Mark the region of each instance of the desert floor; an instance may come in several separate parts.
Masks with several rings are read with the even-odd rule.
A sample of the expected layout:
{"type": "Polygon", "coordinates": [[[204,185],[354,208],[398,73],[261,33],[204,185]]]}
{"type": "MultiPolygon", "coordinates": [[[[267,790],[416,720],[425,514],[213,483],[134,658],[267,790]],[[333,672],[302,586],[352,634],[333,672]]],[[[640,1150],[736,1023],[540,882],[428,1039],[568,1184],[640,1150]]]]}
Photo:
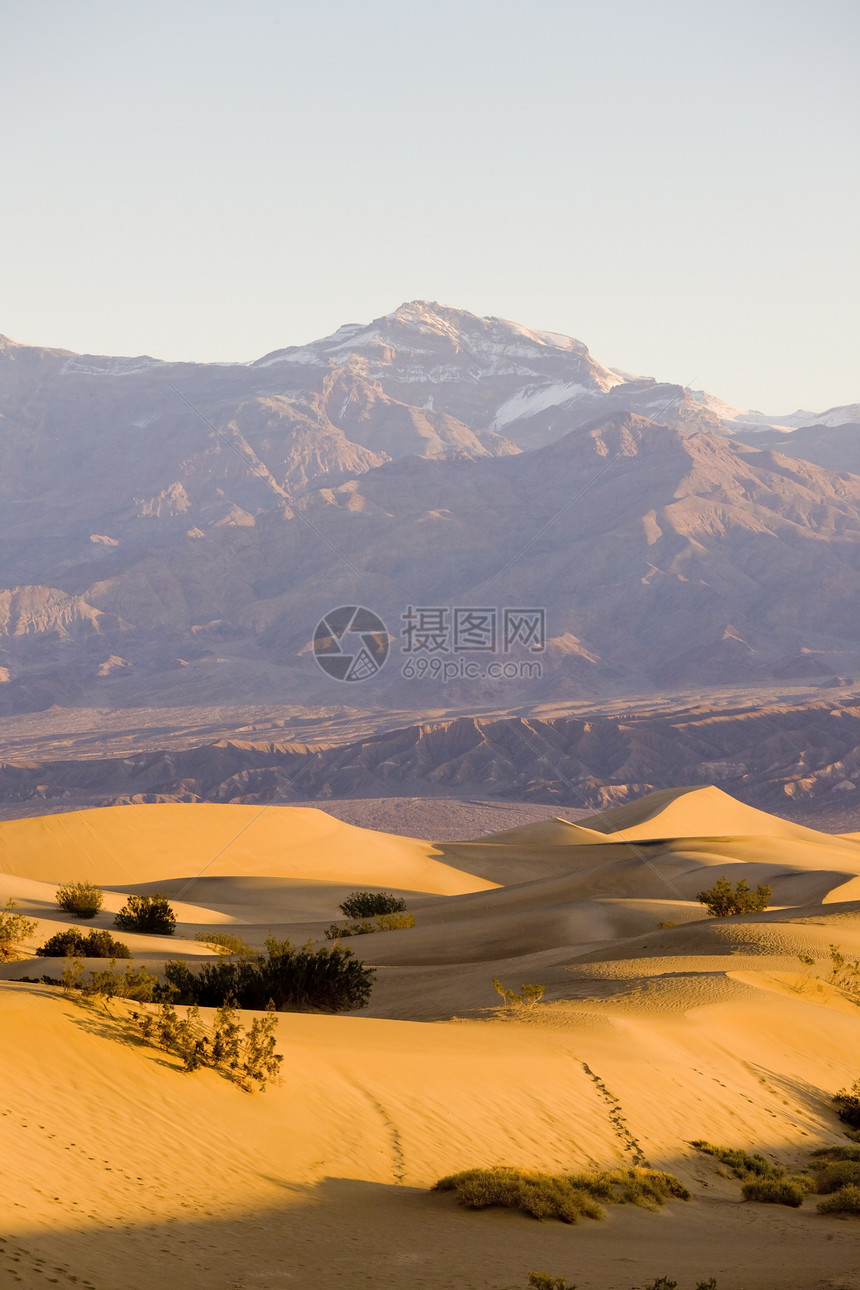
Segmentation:
{"type": "Polygon", "coordinates": [[[0,1284],[127,1290],[259,1287],[525,1290],[529,1270],[546,1271],[588,1290],[630,1290],[664,1274],[686,1289],[715,1276],[719,1290],[856,1290],[860,1285],[860,1223],[817,1215],[814,1196],[799,1211],[742,1202],[739,1184],[689,1145],[699,1137],[800,1165],[815,1146],[843,1141],[831,1096],[860,1075],[860,1010],[851,994],[828,983],[831,944],[860,959],[860,841],[779,820],[707,789],[659,793],[596,818],[531,822],[468,841],[430,841],[361,829],[315,809],[196,805],[126,806],[0,823],[0,903],[11,897],[38,925],[19,959],[0,967],[0,1146],[4,1179],[0,1207],[0,1284]],[[156,971],[167,958],[207,959],[212,953],[195,933],[230,929],[259,947],[268,933],[319,942],[345,894],[360,886],[398,891],[416,917],[415,928],[352,940],[357,955],[379,968],[370,1005],[358,1014],[281,1014],[282,1081],[262,1093],[246,1094],[213,1070],[183,1074],[176,1059],[129,1038],[119,1001],[106,1010],[16,978],[60,973],[62,962],[31,957],[48,935],[72,924],[54,903],[56,884],[80,876],[106,887],[105,910],[88,926],[107,927],[129,892],[163,891],[178,913],[174,939],[123,935],[138,961],[156,971]],[[657,1212],[610,1207],[604,1222],[542,1223],[512,1212],[466,1212],[430,1186],[441,1174],[495,1163],[558,1171],[639,1161],[677,1173],[694,1195],[657,1212]],[[774,903],[767,913],[710,920],[694,896],[721,875],[771,884],[774,903]],[[501,1011],[491,978],[517,990],[524,981],[545,984],[544,1001],[530,1014],[501,1011]]]}

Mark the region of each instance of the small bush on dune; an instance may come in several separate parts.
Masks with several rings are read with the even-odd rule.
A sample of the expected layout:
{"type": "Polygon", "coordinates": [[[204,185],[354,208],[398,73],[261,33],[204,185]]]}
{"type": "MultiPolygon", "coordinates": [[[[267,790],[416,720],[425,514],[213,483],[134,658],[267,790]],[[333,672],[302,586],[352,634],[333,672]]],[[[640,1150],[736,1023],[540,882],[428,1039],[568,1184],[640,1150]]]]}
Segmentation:
{"type": "Polygon", "coordinates": [[[707,907],[709,915],[715,917],[726,917],[766,910],[773,896],[769,885],[759,885],[754,892],[743,878],[733,887],[726,877],[722,875],[711,889],[701,891],[695,899],[707,907]]]}
{"type": "Polygon", "coordinates": [[[104,898],[102,890],[91,883],[83,882],[67,883],[59,886],[56,893],[56,900],[58,905],[63,911],[80,918],[87,919],[93,918],[102,908],[104,898]]]}
{"type": "Polygon", "coordinates": [[[84,965],[78,957],[68,961],[61,978],[65,992],[80,991],[85,998],[99,1000],[107,1005],[114,997],[142,1002],[150,1002],[157,998],[160,987],[157,978],[142,967],[135,968],[129,963],[121,974],[115,970],[115,958],[106,969],[93,970],[86,977],[84,965]]]}
{"type": "Polygon", "coordinates": [[[335,946],[313,951],[309,944],[301,949],[293,949],[289,942],[269,937],[266,942],[267,956],[258,955],[252,960],[203,964],[194,971],[178,959],[165,966],[165,976],[179,1003],[218,1007],[231,997],[242,1008],[263,1011],[271,999],[278,1010],[310,1008],[333,1012],[352,1010],[365,1006],[370,996],[375,971],[353,957],[352,950],[335,946]]]}
{"type": "Polygon", "coordinates": [[[805,1195],[814,1190],[814,1184],[809,1177],[802,1175],[790,1175],[783,1166],[771,1162],[759,1153],[748,1153],[742,1150],[721,1148],[702,1140],[691,1142],[696,1149],[715,1158],[728,1167],[737,1178],[743,1180],[742,1194],[745,1200],[796,1207],[801,1207],[805,1195]]]}
{"type": "Polygon", "coordinates": [[[325,938],[331,940],[338,940],[344,937],[349,937],[385,931],[391,931],[407,929],[415,926],[415,920],[413,914],[406,912],[375,915],[373,920],[366,918],[356,921],[343,924],[331,924],[325,931],[325,938]]]}
{"type": "Polygon", "coordinates": [[[816,1172],[816,1191],[820,1194],[827,1194],[835,1192],[849,1185],[860,1186],[860,1160],[855,1159],[835,1162],[827,1164],[816,1172]]]}
{"type": "Polygon", "coordinates": [[[57,933],[36,951],[37,956],[46,957],[61,957],[74,956],[96,958],[130,959],[132,955],[128,947],[113,937],[106,930],[94,930],[85,935],[76,928],[57,933]]]}
{"type": "MultiPolygon", "coordinates": [[[[529,1290],[578,1290],[575,1282],[568,1283],[562,1277],[554,1278],[549,1273],[531,1272],[528,1275],[528,1284],[529,1290]]],[[[678,1282],[668,1277],[662,1276],[644,1286],[644,1290],[678,1290],[678,1282]]],[[[718,1290],[716,1279],[711,1278],[707,1281],[697,1283],[695,1290],[718,1290]]]]}
{"type": "Polygon", "coordinates": [[[36,930],[37,922],[15,912],[17,907],[15,901],[10,899],[4,909],[0,909],[0,962],[15,959],[15,948],[18,943],[31,935],[36,930]]]}
{"type": "Polygon", "coordinates": [[[585,1189],[596,1198],[614,1204],[634,1204],[651,1209],[658,1209],[669,1199],[690,1200],[690,1194],[686,1187],[673,1175],[660,1171],[642,1167],[612,1169],[590,1174],[583,1173],[570,1176],[570,1182],[585,1189]]]}
{"type": "Polygon", "coordinates": [[[759,1153],[750,1154],[742,1150],[722,1148],[703,1140],[695,1140],[690,1144],[702,1153],[710,1155],[729,1167],[738,1179],[748,1179],[754,1177],[778,1179],[784,1177],[786,1172],[784,1168],[769,1161],[759,1153]]]}
{"type": "Polygon", "coordinates": [[[375,916],[403,912],[406,908],[405,900],[398,898],[391,893],[386,892],[354,891],[338,906],[345,918],[354,919],[370,918],[375,916]]]}
{"type": "Polygon", "coordinates": [[[842,1090],[836,1094],[833,1100],[836,1105],[839,1118],[853,1129],[860,1129],[860,1078],[852,1086],[850,1090],[842,1090]]]}
{"type": "Polygon", "coordinates": [[[811,1188],[805,1181],[789,1177],[779,1178],[764,1177],[751,1179],[743,1184],[742,1193],[745,1200],[769,1204],[777,1204],[799,1208],[811,1188]]]}
{"type": "Polygon", "coordinates": [[[860,1145],[840,1145],[816,1149],[812,1154],[813,1168],[823,1167],[827,1163],[842,1161],[860,1161],[860,1145]]]}
{"type": "Polygon", "coordinates": [[[246,959],[252,959],[258,957],[258,952],[237,935],[228,933],[212,933],[200,932],[195,935],[194,940],[211,946],[220,954],[239,957],[246,959]]]}
{"type": "Polygon", "coordinates": [[[492,982],[494,988],[503,1000],[503,1007],[517,1011],[528,1011],[536,1007],[543,997],[546,987],[541,984],[523,984],[519,992],[504,987],[499,980],[494,978],[492,982]]]}
{"type": "Polygon", "coordinates": [[[220,1070],[247,1092],[255,1085],[262,1092],[269,1083],[278,1079],[283,1058],[276,1051],[277,1020],[273,1003],[269,1003],[262,1018],[254,1018],[247,1033],[241,1026],[235,1000],[227,1000],[217,1011],[211,1028],[203,1024],[197,1006],[189,1008],[185,1017],[180,1019],[172,1003],[163,1000],[156,1012],[131,1013],[131,1022],[142,1039],[180,1057],[187,1072],[208,1066],[220,1070]]]}
{"type": "Polygon", "coordinates": [[[821,1214],[843,1214],[860,1216],[860,1186],[851,1184],[843,1187],[818,1202],[817,1209],[821,1214]]]}
{"type": "Polygon", "coordinates": [[[152,895],[129,895],[126,903],[115,917],[114,924],[121,931],[163,935],[174,935],[176,924],[175,915],[166,898],[158,894],[152,895]]]}
{"type": "Polygon", "coordinates": [[[580,1216],[599,1220],[605,1215],[600,1201],[617,1204],[633,1203],[649,1208],[658,1208],[670,1198],[689,1199],[689,1193],[675,1177],[658,1171],[637,1168],[608,1170],[593,1174],[554,1175],[505,1167],[468,1170],[441,1178],[432,1190],[455,1191],[459,1204],[472,1209],[497,1207],[518,1209],[538,1219],[556,1218],[574,1224],[580,1216]]]}

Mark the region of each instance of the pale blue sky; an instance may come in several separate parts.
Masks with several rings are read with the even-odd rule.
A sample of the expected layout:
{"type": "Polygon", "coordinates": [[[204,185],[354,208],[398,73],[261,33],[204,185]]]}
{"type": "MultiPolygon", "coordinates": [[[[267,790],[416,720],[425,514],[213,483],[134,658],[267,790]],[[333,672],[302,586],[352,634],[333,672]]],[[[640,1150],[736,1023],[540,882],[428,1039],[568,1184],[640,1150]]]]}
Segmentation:
{"type": "Polygon", "coordinates": [[[21,340],[83,351],[242,361],[393,310],[403,299],[429,299],[578,336],[604,364],[706,387],[730,401],[776,413],[860,400],[858,109],[860,6],[856,0],[567,0],[356,1],[226,0],[0,0],[0,330],[21,340]]]}

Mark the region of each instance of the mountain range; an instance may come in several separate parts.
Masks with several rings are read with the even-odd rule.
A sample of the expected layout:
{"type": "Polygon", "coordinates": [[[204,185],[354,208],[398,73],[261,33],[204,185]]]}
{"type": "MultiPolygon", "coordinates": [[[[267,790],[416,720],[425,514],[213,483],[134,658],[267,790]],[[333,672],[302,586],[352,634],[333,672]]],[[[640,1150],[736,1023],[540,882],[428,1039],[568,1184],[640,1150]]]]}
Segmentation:
{"type": "Polygon", "coordinates": [[[860,670],[857,636],[860,566],[860,405],[773,417],[732,407],[715,396],[604,367],[575,339],[415,301],[367,325],[348,325],[314,344],[278,350],[248,364],[164,363],[152,358],[107,358],[0,342],[0,715],[62,705],[131,707],[222,702],[346,702],[423,710],[472,705],[489,710],[576,697],[741,684],[845,684],[860,670]],[[404,615],[413,607],[534,607],[546,611],[546,650],[526,677],[455,676],[443,684],[402,676],[404,615]],[[381,617],[393,642],[387,667],[364,686],[340,686],[315,666],[310,645],[317,622],[335,606],[364,604],[381,617]]]}

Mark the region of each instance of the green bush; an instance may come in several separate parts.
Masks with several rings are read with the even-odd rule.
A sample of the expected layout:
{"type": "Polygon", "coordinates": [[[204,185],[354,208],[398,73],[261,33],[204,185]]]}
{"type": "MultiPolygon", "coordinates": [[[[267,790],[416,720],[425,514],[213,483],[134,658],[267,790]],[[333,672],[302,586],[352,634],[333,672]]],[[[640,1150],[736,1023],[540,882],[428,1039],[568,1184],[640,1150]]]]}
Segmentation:
{"type": "Polygon", "coordinates": [[[56,893],[56,900],[58,905],[63,911],[80,918],[87,919],[93,918],[102,908],[104,898],[102,890],[89,882],[82,882],[68,883],[59,886],[56,893]]]}
{"type": "Polygon", "coordinates": [[[143,1039],[179,1056],[186,1071],[192,1071],[207,1066],[221,1070],[234,1082],[249,1092],[255,1083],[262,1092],[270,1081],[277,1080],[283,1058],[276,1051],[277,1020],[273,1002],[267,1005],[265,1017],[254,1019],[246,1033],[238,1019],[235,1001],[229,1000],[218,1009],[211,1029],[204,1026],[196,1006],[189,1008],[184,1019],[179,1018],[171,1001],[162,1001],[156,1013],[131,1014],[132,1023],[143,1039]]]}
{"type": "Polygon", "coordinates": [[[820,1148],[812,1152],[813,1168],[824,1167],[825,1163],[844,1161],[860,1161],[860,1145],[845,1145],[841,1145],[820,1148]]]}
{"type": "Polygon", "coordinates": [[[130,895],[126,903],[114,919],[115,926],[122,931],[164,935],[171,935],[175,933],[176,920],[175,915],[166,898],[158,894],[152,896],[142,895],[130,895]]]}
{"type": "Polygon", "coordinates": [[[860,1216],[860,1186],[852,1185],[845,1186],[822,1199],[817,1206],[819,1213],[826,1214],[846,1214],[860,1216]]]}
{"type": "Polygon", "coordinates": [[[257,952],[240,937],[229,933],[213,933],[199,932],[193,937],[197,941],[210,945],[219,953],[226,955],[252,959],[257,956],[257,952]]]}
{"type": "Polygon", "coordinates": [[[754,893],[744,879],[739,880],[735,887],[722,875],[711,889],[700,891],[696,899],[707,907],[710,916],[724,917],[763,911],[770,905],[772,894],[770,885],[758,885],[754,893]]]}
{"type": "Polygon", "coordinates": [[[87,998],[100,1000],[106,1004],[113,998],[127,999],[142,1002],[150,1002],[157,998],[160,990],[157,978],[142,967],[135,968],[128,964],[122,973],[116,972],[114,958],[106,969],[91,970],[87,978],[83,964],[77,956],[67,963],[61,978],[65,992],[79,991],[87,998]]]}
{"type": "Polygon", "coordinates": [[[562,1277],[555,1278],[546,1273],[528,1272],[528,1287],[532,1290],[577,1290],[576,1283],[568,1283],[562,1277]]]}
{"type": "Polygon", "coordinates": [[[806,1181],[786,1176],[782,1178],[767,1177],[750,1179],[743,1184],[742,1193],[745,1200],[771,1204],[778,1204],[796,1208],[800,1207],[810,1188],[806,1181]]]}
{"type": "Polygon", "coordinates": [[[780,1179],[784,1177],[786,1172],[782,1166],[771,1163],[759,1153],[750,1154],[742,1150],[721,1148],[703,1140],[695,1140],[690,1144],[702,1153],[710,1155],[729,1167],[737,1178],[746,1180],[754,1177],[780,1179]]]}
{"type": "Polygon", "coordinates": [[[497,1207],[518,1209],[538,1219],[555,1218],[574,1224],[580,1216],[600,1219],[605,1215],[600,1201],[618,1204],[631,1203],[657,1209],[669,1198],[689,1199],[689,1193],[678,1180],[671,1175],[648,1169],[636,1168],[608,1170],[592,1174],[569,1174],[554,1175],[499,1166],[483,1169],[472,1169],[441,1178],[432,1190],[455,1191],[459,1204],[470,1209],[497,1207]]]}
{"type": "Polygon", "coordinates": [[[499,980],[494,978],[492,982],[494,988],[503,1000],[503,1008],[526,1011],[535,1008],[542,998],[546,987],[541,984],[523,984],[519,992],[503,987],[499,980]]]}
{"type": "Polygon", "coordinates": [[[15,901],[10,898],[4,909],[0,909],[0,962],[15,959],[15,948],[18,943],[31,935],[36,930],[37,922],[15,912],[17,907],[15,901]]]}
{"type": "Polygon", "coordinates": [[[854,1129],[860,1129],[860,1078],[852,1086],[850,1090],[842,1090],[836,1094],[833,1100],[837,1107],[837,1113],[840,1119],[854,1129]]]}
{"type": "Polygon", "coordinates": [[[35,952],[40,957],[61,957],[74,956],[94,958],[114,958],[129,959],[133,956],[127,946],[114,938],[106,930],[92,930],[86,936],[77,929],[70,929],[56,934],[35,952]]]}
{"type": "Polygon", "coordinates": [[[241,1008],[263,1011],[271,999],[277,1009],[316,1009],[332,1012],[353,1010],[364,1006],[369,1000],[375,971],[354,958],[351,950],[335,946],[313,951],[309,944],[297,951],[288,942],[269,937],[266,942],[267,956],[258,955],[252,960],[203,964],[194,971],[178,959],[165,966],[165,979],[174,990],[178,1002],[218,1008],[232,997],[241,1008]]]}
{"type": "Polygon", "coordinates": [[[338,940],[342,938],[385,931],[404,930],[415,926],[414,916],[407,912],[376,915],[373,919],[367,918],[344,924],[331,924],[325,931],[325,938],[331,940],[338,940]]]}
{"type": "Polygon", "coordinates": [[[356,919],[370,918],[379,915],[398,913],[406,909],[405,900],[396,897],[391,893],[386,892],[354,891],[338,906],[345,918],[356,919]]]}
{"type": "Polygon", "coordinates": [[[816,1191],[821,1194],[827,1194],[835,1192],[849,1185],[860,1186],[860,1160],[845,1160],[828,1164],[816,1172],[816,1191]]]}

